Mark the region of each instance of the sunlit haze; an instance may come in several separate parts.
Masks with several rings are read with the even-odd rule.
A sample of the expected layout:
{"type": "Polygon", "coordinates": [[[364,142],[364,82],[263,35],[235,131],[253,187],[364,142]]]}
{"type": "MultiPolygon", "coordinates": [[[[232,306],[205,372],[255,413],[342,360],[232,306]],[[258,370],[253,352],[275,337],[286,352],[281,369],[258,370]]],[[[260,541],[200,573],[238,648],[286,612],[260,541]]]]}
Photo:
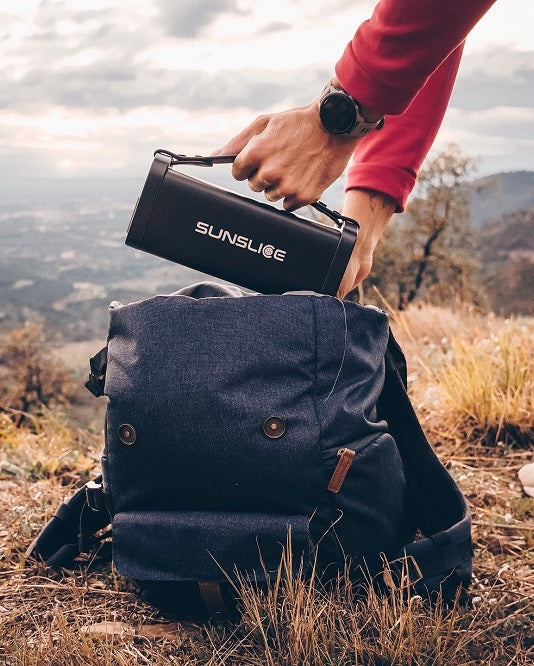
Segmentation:
{"type": "MultiPolygon", "coordinates": [[[[2,172],[18,178],[29,173],[50,176],[130,176],[144,172],[154,148],[162,146],[181,152],[202,153],[216,148],[258,114],[309,102],[316,97],[358,24],[369,16],[375,3],[366,0],[319,2],[315,0],[275,0],[265,3],[242,0],[131,0],[125,4],[114,0],[20,0],[16,2],[0,0],[0,50],[2,66],[1,152],[2,172]]],[[[534,46],[532,39],[534,4],[531,0],[498,0],[470,35],[450,108],[438,138],[438,145],[455,140],[465,152],[479,158],[480,170],[487,173],[504,170],[534,169],[534,46]]]]}

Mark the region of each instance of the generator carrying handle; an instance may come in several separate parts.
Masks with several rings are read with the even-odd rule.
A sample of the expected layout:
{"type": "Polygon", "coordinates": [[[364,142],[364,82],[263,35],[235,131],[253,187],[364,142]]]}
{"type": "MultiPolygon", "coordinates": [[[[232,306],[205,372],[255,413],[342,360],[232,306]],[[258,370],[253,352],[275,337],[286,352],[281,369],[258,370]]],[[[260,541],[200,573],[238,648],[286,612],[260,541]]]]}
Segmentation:
{"type": "MultiPolygon", "coordinates": [[[[201,156],[201,155],[188,156],[184,154],[177,154],[165,149],[157,149],[154,153],[154,157],[158,154],[164,155],[171,158],[170,167],[180,164],[211,167],[217,164],[231,164],[235,159],[236,155],[201,156]]],[[[359,228],[358,222],[352,218],[343,215],[337,211],[329,208],[326,204],[321,201],[317,201],[310,204],[314,209],[330,218],[335,223],[338,228],[342,228],[346,222],[359,228]]]]}

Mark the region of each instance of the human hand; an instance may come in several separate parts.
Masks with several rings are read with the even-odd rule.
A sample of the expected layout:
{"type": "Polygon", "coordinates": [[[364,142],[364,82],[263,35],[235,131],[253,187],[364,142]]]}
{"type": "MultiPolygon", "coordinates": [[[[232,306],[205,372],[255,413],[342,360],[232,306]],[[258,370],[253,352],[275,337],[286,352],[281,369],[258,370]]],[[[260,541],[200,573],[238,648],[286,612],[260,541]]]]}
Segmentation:
{"type": "Polygon", "coordinates": [[[318,200],[326,188],[341,176],[351,156],[358,139],[328,133],[320,122],[317,101],[312,104],[276,114],[260,116],[247,127],[212,155],[237,154],[232,169],[232,175],[238,180],[248,180],[250,188],[256,192],[264,192],[267,199],[272,202],[282,199],[285,210],[294,210],[318,200]]]}
{"type": "Polygon", "coordinates": [[[343,298],[359,284],[368,274],[371,270],[374,250],[384,231],[388,222],[396,209],[396,202],[387,195],[373,190],[351,189],[346,193],[343,209],[343,215],[350,217],[358,221],[360,227],[357,240],[337,293],[338,297],[343,298]]]}

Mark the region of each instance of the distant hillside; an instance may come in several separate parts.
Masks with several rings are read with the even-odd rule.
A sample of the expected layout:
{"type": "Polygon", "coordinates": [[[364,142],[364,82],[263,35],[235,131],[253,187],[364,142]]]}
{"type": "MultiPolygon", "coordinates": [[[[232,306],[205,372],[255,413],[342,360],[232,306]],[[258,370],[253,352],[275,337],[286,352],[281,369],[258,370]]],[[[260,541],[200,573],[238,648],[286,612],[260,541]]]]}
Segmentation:
{"type": "Polygon", "coordinates": [[[57,203],[45,201],[25,202],[24,208],[18,209],[0,202],[0,328],[11,328],[38,317],[44,318],[48,326],[61,332],[65,339],[73,341],[105,337],[108,318],[107,307],[112,300],[128,302],[160,293],[168,293],[203,278],[203,274],[124,246],[124,239],[133,205],[115,201],[81,201],[74,199],[57,203]]]}
{"type": "Polygon", "coordinates": [[[478,237],[477,258],[480,263],[479,275],[486,289],[494,311],[506,315],[517,313],[534,315],[534,206],[527,210],[523,210],[503,216],[498,220],[483,227],[478,237]]]}
{"type": "MultiPolygon", "coordinates": [[[[30,183],[5,179],[0,182],[0,329],[14,327],[26,320],[42,316],[50,327],[60,331],[66,340],[77,341],[105,338],[108,318],[107,306],[112,299],[126,302],[160,293],[167,293],[205,277],[199,273],[124,246],[124,239],[135,200],[141,190],[144,174],[137,180],[37,180],[30,183]]],[[[523,312],[533,314],[532,272],[534,252],[532,228],[534,205],[534,172],[501,173],[472,183],[473,222],[484,227],[475,234],[479,241],[477,256],[482,265],[481,274],[497,312],[523,312]]],[[[211,170],[198,169],[191,174],[248,194],[247,184],[232,182],[227,169],[211,170]]],[[[342,203],[341,180],[324,195],[324,200],[333,208],[342,203]]]]}
{"type": "Polygon", "coordinates": [[[479,226],[494,222],[503,216],[522,210],[527,210],[534,207],[534,171],[518,171],[512,172],[500,173],[482,178],[475,181],[470,185],[471,193],[470,197],[471,215],[471,223],[475,226],[479,226]]]}
{"type": "MultiPolygon", "coordinates": [[[[80,341],[105,337],[108,319],[107,307],[112,300],[127,302],[149,297],[157,293],[168,293],[194,282],[212,277],[125,246],[124,240],[135,202],[141,191],[145,174],[139,179],[62,179],[35,179],[29,189],[27,181],[6,178],[0,181],[0,329],[8,329],[39,317],[44,318],[49,327],[60,331],[67,341],[80,341]]],[[[247,184],[233,180],[227,166],[216,169],[190,168],[186,171],[194,176],[262,200],[264,195],[251,193],[247,184]]],[[[339,183],[331,188],[328,202],[335,207],[342,198],[339,183]]]]}

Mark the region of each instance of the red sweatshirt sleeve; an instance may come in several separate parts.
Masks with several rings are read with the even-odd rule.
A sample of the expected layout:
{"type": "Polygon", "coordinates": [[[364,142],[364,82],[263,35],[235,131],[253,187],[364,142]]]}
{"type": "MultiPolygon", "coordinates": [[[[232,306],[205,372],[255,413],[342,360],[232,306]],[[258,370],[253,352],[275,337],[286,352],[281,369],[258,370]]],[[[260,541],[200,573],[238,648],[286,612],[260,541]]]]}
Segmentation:
{"type": "Polygon", "coordinates": [[[385,193],[392,197],[397,203],[397,212],[403,212],[409,194],[414,186],[418,171],[428,152],[439,129],[449,101],[463,50],[461,43],[442,63],[419,92],[405,113],[394,116],[388,116],[383,129],[371,133],[357,144],[352,163],[348,171],[346,189],[357,188],[371,189],[385,193]]]}
{"type": "Polygon", "coordinates": [[[406,109],[432,73],[465,38],[471,29],[496,0],[380,0],[375,8],[372,17],[361,25],[336,66],[336,74],[343,88],[366,106],[383,114],[400,114],[406,109]]]}

